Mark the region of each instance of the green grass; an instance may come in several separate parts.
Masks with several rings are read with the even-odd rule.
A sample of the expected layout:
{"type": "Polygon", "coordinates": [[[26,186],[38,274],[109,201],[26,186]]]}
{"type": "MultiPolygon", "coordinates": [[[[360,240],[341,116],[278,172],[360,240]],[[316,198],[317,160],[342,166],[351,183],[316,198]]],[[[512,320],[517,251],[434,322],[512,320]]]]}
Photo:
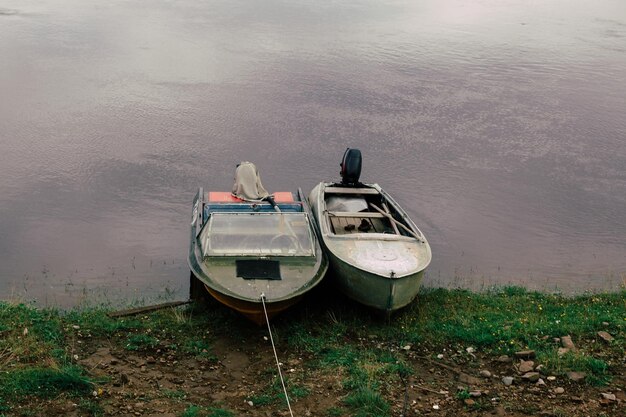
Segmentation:
{"type": "Polygon", "coordinates": [[[353,411],[353,417],[385,417],[390,415],[390,406],[382,397],[379,392],[375,391],[370,387],[359,387],[350,394],[344,401],[353,411]]]}
{"type": "Polygon", "coordinates": [[[517,349],[539,347],[543,347],[544,343],[541,338],[545,336],[554,337],[568,334],[575,338],[603,329],[603,321],[619,326],[624,326],[625,292],[610,294],[588,295],[571,298],[555,295],[530,292],[517,288],[506,288],[502,290],[478,294],[467,291],[429,290],[420,294],[418,303],[414,303],[401,317],[398,325],[404,329],[408,338],[414,338],[421,334],[428,334],[431,343],[455,343],[468,345],[494,352],[509,353],[517,349]]]}
{"type": "MultiPolygon", "coordinates": [[[[401,347],[410,344],[413,352],[461,352],[465,361],[473,361],[464,348],[473,347],[479,355],[511,354],[521,349],[534,349],[537,353],[537,362],[543,364],[547,372],[558,375],[571,371],[586,372],[586,384],[602,385],[610,382],[615,362],[626,355],[626,291],[607,294],[591,294],[572,297],[531,292],[518,288],[504,288],[483,293],[437,289],[423,290],[416,301],[388,320],[374,317],[369,310],[341,300],[310,304],[276,320],[273,325],[276,343],[292,355],[303,358],[304,371],[341,378],[342,389],[338,394],[338,403],[327,410],[326,415],[384,416],[390,413],[389,396],[413,371],[401,347]],[[559,357],[552,338],[570,335],[580,350],[559,357]],[[595,342],[599,330],[609,331],[615,338],[614,343],[595,342]]],[[[103,309],[85,309],[66,312],[0,302],[0,414],[10,412],[13,405],[30,397],[48,398],[63,394],[75,399],[85,414],[98,415],[97,403],[88,399],[94,384],[73,360],[73,344],[80,338],[104,339],[111,345],[135,351],[163,351],[194,356],[199,361],[216,361],[212,345],[215,336],[227,334],[234,340],[256,340],[260,330],[223,307],[206,310],[200,305],[161,310],[149,314],[113,319],[103,309]]],[[[251,399],[256,406],[272,405],[284,401],[280,384],[271,369],[266,388],[251,399]]],[[[185,411],[185,416],[233,416],[229,410],[191,405],[185,411]]],[[[310,395],[308,387],[294,376],[287,384],[290,397],[296,400],[310,395]]],[[[165,397],[183,402],[186,397],[179,392],[164,393],[165,397]]]]}
{"type": "Polygon", "coordinates": [[[187,397],[187,395],[184,391],[180,390],[175,390],[163,389],[162,391],[164,396],[167,398],[174,399],[180,401],[181,401],[187,397]]]}
{"type": "Polygon", "coordinates": [[[89,416],[94,417],[100,417],[104,415],[104,410],[101,405],[97,402],[90,399],[81,399],[78,404],[78,408],[89,416]]]}
{"type": "Polygon", "coordinates": [[[207,340],[190,338],[183,343],[182,350],[184,353],[191,354],[198,358],[204,358],[212,361],[216,361],[217,357],[213,353],[210,345],[207,340]]]}
{"type": "MultiPolygon", "coordinates": [[[[254,406],[266,406],[281,403],[285,405],[286,401],[281,382],[278,378],[273,378],[263,391],[250,397],[249,400],[253,402],[254,406]]],[[[307,387],[300,385],[295,381],[291,381],[285,377],[285,385],[289,396],[290,402],[296,401],[309,395],[310,391],[307,387]]]]}
{"type": "Polygon", "coordinates": [[[343,415],[344,415],[344,410],[341,408],[336,407],[332,407],[327,410],[326,411],[325,416],[328,417],[339,417],[343,415]]]}
{"type": "Polygon", "coordinates": [[[599,386],[607,385],[611,380],[608,370],[608,365],[604,360],[598,359],[580,352],[569,352],[561,356],[552,350],[539,352],[538,361],[546,366],[546,370],[551,373],[559,375],[565,374],[569,371],[574,371],[583,372],[587,374],[586,380],[590,385],[599,386]]]}
{"type": "Polygon", "coordinates": [[[191,405],[181,414],[181,417],[233,417],[236,415],[228,410],[220,408],[207,407],[191,405]]]}
{"type": "Polygon", "coordinates": [[[158,338],[144,334],[136,334],[128,337],[125,347],[127,350],[136,351],[147,350],[156,348],[159,342],[158,338]]]}
{"type": "Polygon", "coordinates": [[[3,372],[0,376],[0,395],[4,398],[22,398],[34,395],[41,398],[50,398],[65,392],[77,395],[88,394],[92,389],[93,385],[89,379],[83,375],[83,371],[79,368],[74,366],[67,366],[60,369],[42,368],[35,368],[17,369],[3,372]]]}
{"type": "Polygon", "coordinates": [[[171,350],[181,349],[186,352],[194,352],[198,358],[209,360],[215,359],[207,334],[207,324],[219,330],[223,325],[217,317],[212,324],[203,313],[193,307],[159,311],[148,315],[113,319],[108,317],[103,309],[78,309],[66,312],[49,309],[40,309],[24,304],[0,302],[0,414],[13,409],[15,405],[30,398],[49,398],[65,394],[76,400],[80,409],[91,415],[99,415],[96,405],[89,397],[94,386],[84,370],[73,359],[74,345],[78,339],[93,338],[109,339],[110,343],[132,351],[148,351],[164,345],[171,350]]]}
{"type": "Polygon", "coordinates": [[[558,346],[551,339],[570,334],[576,342],[593,339],[597,331],[609,328],[616,339],[609,347],[603,345],[603,349],[610,349],[615,357],[624,357],[624,328],[626,324],[626,292],[569,297],[527,291],[521,288],[511,287],[480,294],[462,290],[423,290],[415,303],[394,316],[390,321],[372,319],[369,315],[356,311],[351,312],[342,306],[333,306],[333,310],[315,314],[308,313],[306,322],[300,316],[278,325],[277,332],[291,348],[310,357],[309,365],[320,369],[339,370],[343,376],[343,387],[346,392],[345,403],[355,415],[383,415],[387,407],[382,394],[386,384],[398,384],[400,376],[411,374],[411,368],[402,359],[402,355],[391,354],[387,345],[380,349],[374,347],[377,341],[394,341],[396,349],[407,344],[414,345],[414,350],[447,351],[462,351],[471,346],[481,353],[491,355],[510,354],[523,349],[535,349],[539,360],[551,373],[561,375],[569,371],[582,371],[588,374],[586,382],[596,386],[610,382],[610,365],[600,358],[595,358],[592,351],[582,346],[581,351],[560,357],[556,354],[558,346]]]}

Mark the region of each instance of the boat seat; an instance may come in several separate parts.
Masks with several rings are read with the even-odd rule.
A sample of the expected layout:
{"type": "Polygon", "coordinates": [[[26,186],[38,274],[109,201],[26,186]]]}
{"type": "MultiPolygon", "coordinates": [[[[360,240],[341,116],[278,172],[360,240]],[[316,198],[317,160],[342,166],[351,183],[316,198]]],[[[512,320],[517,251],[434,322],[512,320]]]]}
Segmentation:
{"type": "Polygon", "coordinates": [[[328,211],[328,215],[332,217],[349,217],[372,218],[385,218],[386,216],[381,213],[373,212],[334,212],[328,211]]]}
{"type": "Polygon", "coordinates": [[[336,235],[340,235],[362,233],[393,233],[393,229],[387,223],[389,221],[382,216],[368,216],[380,213],[345,213],[350,214],[354,216],[330,216],[329,218],[333,231],[336,235]]]}
{"type": "Polygon", "coordinates": [[[345,187],[329,186],[324,189],[324,194],[344,194],[367,195],[377,195],[380,193],[374,188],[365,188],[361,187],[357,188],[351,187],[345,187]]]}

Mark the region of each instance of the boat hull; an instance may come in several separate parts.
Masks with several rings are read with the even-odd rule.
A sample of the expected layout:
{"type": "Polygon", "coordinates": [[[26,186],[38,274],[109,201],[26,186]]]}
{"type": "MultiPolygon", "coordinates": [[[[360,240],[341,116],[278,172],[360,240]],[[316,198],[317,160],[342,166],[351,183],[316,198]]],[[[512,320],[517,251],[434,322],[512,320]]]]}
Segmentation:
{"type": "MultiPolygon", "coordinates": [[[[261,325],[266,322],[263,301],[269,319],[295,304],[310,290],[322,280],[328,268],[328,259],[322,251],[309,207],[300,190],[295,203],[301,203],[303,216],[300,220],[310,219],[310,228],[313,256],[273,256],[272,254],[255,256],[206,256],[202,246],[203,228],[208,221],[202,218],[206,201],[204,192],[201,188],[195,197],[191,226],[190,247],[188,261],[191,272],[190,297],[200,299],[207,293],[224,305],[240,313],[255,323],[261,325]],[[242,278],[238,269],[242,262],[257,262],[264,265],[271,264],[277,265],[278,277],[266,278],[242,278]]],[[[262,204],[241,203],[241,208],[227,200],[224,210],[237,211],[249,206],[254,207],[262,204]]],[[[244,216],[256,216],[257,210],[243,211],[244,216]]],[[[213,213],[221,213],[219,204],[212,203],[217,209],[213,213]]]]}
{"type": "MultiPolygon", "coordinates": [[[[333,273],[334,283],[346,296],[366,306],[387,312],[391,312],[407,306],[418,294],[425,270],[432,258],[430,247],[420,231],[391,197],[375,184],[363,185],[363,194],[369,198],[380,198],[393,209],[397,216],[405,221],[402,223],[414,233],[410,236],[376,233],[362,233],[350,234],[343,231],[339,234],[334,233],[326,205],[325,192],[327,186],[336,190],[335,184],[321,183],[310,194],[309,199],[322,244],[326,250],[333,273]],[[420,238],[412,238],[413,234],[420,238]]],[[[348,189],[340,194],[356,194],[355,190],[348,189]]],[[[353,215],[373,216],[371,213],[358,212],[353,215]]],[[[336,213],[340,218],[342,213],[336,213]]]]}
{"type": "MultiPolygon", "coordinates": [[[[236,311],[246,317],[246,318],[260,326],[266,324],[266,318],[262,303],[257,303],[246,301],[231,297],[211,289],[205,285],[206,290],[211,296],[224,305],[236,311]]],[[[287,309],[298,302],[302,296],[296,296],[296,297],[283,301],[265,304],[265,308],[267,312],[267,318],[271,319],[276,315],[287,309]]]]}
{"type": "Polygon", "coordinates": [[[335,284],[341,292],[353,300],[372,308],[389,312],[397,310],[406,306],[414,300],[418,293],[424,274],[424,270],[398,278],[381,276],[353,266],[329,252],[330,265],[335,275],[335,284]]]}

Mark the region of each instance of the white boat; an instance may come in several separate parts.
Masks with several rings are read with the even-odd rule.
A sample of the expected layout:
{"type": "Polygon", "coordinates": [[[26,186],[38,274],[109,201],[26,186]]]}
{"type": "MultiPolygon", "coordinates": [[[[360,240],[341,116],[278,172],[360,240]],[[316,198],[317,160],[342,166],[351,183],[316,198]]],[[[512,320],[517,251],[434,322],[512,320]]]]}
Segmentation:
{"type": "Polygon", "coordinates": [[[432,258],[431,248],[423,234],[406,213],[378,184],[363,184],[359,182],[361,167],[361,155],[358,149],[347,149],[341,167],[342,183],[320,183],[310,193],[309,200],[322,242],[327,252],[337,286],[344,294],[362,304],[390,313],[409,304],[418,293],[424,272],[432,258]]]}
{"type": "Polygon", "coordinates": [[[258,324],[265,323],[265,309],[270,318],[294,304],[306,293],[321,281],[327,269],[328,263],[316,236],[314,224],[308,204],[301,190],[296,193],[280,192],[269,195],[262,186],[255,167],[252,163],[244,162],[238,166],[237,179],[233,192],[206,192],[200,187],[194,199],[192,211],[190,245],[188,261],[191,271],[191,282],[190,295],[192,299],[201,299],[206,291],[220,302],[237,311],[258,324]],[[250,174],[247,181],[240,181],[241,172],[250,174]]]}

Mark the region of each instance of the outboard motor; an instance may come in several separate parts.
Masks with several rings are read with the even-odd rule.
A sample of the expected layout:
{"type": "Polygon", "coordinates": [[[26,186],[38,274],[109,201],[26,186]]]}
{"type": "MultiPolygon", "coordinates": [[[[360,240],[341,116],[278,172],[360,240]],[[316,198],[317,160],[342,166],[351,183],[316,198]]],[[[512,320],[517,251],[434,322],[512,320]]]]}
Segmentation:
{"type": "Polygon", "coordinates": [[[347,148],[343,156],[341,164],[340,163],[341,169],[340,174],[342,178],[342,185],[347,186],[356,186],[360,184],[359,180],[361,172],[362,158],[360,150],[352,148],[347,148]]]}

